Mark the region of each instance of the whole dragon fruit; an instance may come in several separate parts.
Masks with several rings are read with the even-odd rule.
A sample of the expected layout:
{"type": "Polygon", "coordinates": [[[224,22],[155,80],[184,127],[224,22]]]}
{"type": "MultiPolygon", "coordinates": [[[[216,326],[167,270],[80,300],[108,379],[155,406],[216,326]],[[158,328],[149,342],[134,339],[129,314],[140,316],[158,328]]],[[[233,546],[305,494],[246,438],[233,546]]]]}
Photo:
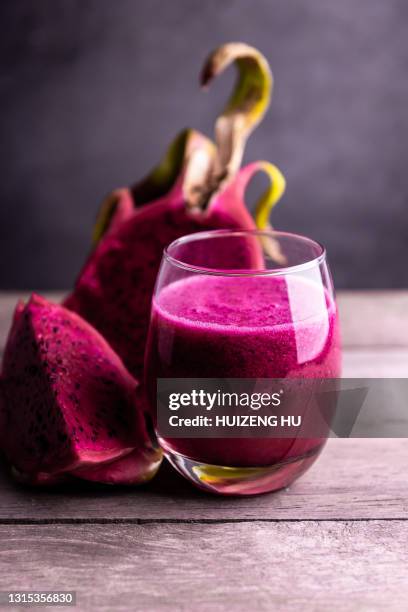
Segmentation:
{"type": "Polygon", "coordinates": [[[147,431],[143,413],[136,406],[136,380],[129,373],[118,356],[99,333],[79,316],[59,305],[53,304],[34,294],[27,304],[19,303],[16,308],[4,355],[0,383],[0,446],[14,469],[14,473],[21,481],[33,484],[53,483],[68,475],[104,483],[135,484],[149,480],[160,466],[161,454],[153,444],[147,431]]]}
{"type": "Polygon", "coordinates": [[[266,162],[257,162],[239,171],[246,140],[268,107],[272,85],[272,78],[267,61],[256,49],[240,43],[231,43],[221,47],[211,54],[203,68],[201,80],[204,86],[233,62],[237,64],[239,74],[237,84],[230,100],[216,124],[216,147],[209,139],[195,131],[187,130],[181,133],[172,144],[159,166],[144,180],[131,188],[115,190],[102,205],[94,233],[95,246],[78,278],[73,292],[64,303],[66,307],[79,313],[100,331],[122,358],[129,371],[136,377],[142,377],[145,344],[147,335],[151,299],[163,249],[173,240],[189,233],[209,229],[253,229],[267,226],[270,209],[280,199],[285,187],[284,179],[277,168],[266,162]],[[271,181],[271,185],[258,204],[256,216],[257,225],[245,206],[244,196],[246,185],[254,173],[259,170],[266,171],[271,181]]]}

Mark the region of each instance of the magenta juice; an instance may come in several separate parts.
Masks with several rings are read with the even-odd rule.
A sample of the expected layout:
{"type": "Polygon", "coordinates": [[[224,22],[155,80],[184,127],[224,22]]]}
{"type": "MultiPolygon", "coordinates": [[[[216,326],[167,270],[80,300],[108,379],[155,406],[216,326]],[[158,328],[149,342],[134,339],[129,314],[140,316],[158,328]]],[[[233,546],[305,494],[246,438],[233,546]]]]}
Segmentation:
{"type": "MultiPolygon", "coordinates": [[[[270,378],[301,377],[334,378],[340,376],[340,351],[336,305],[322,286],[296,276],[285,277],[264,275],[244,276],[227,276],[199,274],[172,283],[161,289],[153,301],[151,326],[146,357],[147,383],[151,406],[154,413],[156,378],[184,378],[270,378]]],[[[323,440],[258,438],[222,439],[185,439],[168,438],[160,440],[165,450],[212,465],[241,467],[268,466],[319,452],[323,440]]]]}

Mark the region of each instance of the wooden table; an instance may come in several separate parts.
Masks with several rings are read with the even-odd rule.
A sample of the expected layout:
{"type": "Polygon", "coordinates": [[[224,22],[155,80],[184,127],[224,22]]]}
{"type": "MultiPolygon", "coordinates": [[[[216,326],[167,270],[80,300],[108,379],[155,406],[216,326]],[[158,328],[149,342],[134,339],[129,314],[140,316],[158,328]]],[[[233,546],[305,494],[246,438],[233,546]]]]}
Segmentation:
{"type": "MultiPolygon", "coordinates": [[[[274,494],[239,499],[214,497],[195,490],[165,464],[152,484],[133,490],[91,490],[86,484],[71,490],[43,491],[25,490],[14,485],[3,468],[0,478],[0,590],[22,589],[77,590],[78,610],[124,610],[249,611],[256,610],[293,611],[408,611],[408,442],[403,439],[332,440],[313,469],[287,490],[274,494]]],[[[345,349],[344,376],[408,376],[408,292],[341,292],[339,298],[345,349]]],[[[0,295],[0,337],[2,346],[16,295],[0,295]]]]}

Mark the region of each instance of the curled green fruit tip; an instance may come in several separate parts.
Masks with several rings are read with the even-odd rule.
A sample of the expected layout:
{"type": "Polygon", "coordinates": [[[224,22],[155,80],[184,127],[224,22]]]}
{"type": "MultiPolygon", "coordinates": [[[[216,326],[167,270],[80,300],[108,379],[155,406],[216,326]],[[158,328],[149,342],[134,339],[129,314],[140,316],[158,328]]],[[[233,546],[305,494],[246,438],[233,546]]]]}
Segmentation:
{"type": "Polygon", "coordinates": [[[167,149],[164,155],[155,168],[142,180],[132,187],[132,194],[135,201],[136,205],[141,205],[152,201],[166,194],[171,188],[178,177],[187,158],[196,147],[200,147],[203,141],[208,140],[203,135],[196,131],[188,128],[178,133],[167,149]]]}
{"type": "Polygon", "coordinates": [[[110,194],[105,198],[100,207],[96,221],[93,229],[92,240],[93,244],[97,244],[109,226],[118,204],[120,195],[115,191],[110,194]]]}
{"type": "Polygon", "coordinates": [[[267,189],[262,195],[256,206],[255,217],[256,224],[259,229],[265,229],[270,226],[269,221],[270,214],[273,208],[284,194],[286,187],[286,182],[285,178],[279,169],[274,165],[265,161],[255,162],[254,171],[262,171],[267,174],[270,181],[270,183],[267,189]]]}
{"type": "MultiPolygon", "coordinates": [[[[283,195],[286,187],[286,182],[284,177],[280,170],[274,165],[265,161],[259,161],[251,164],[242,170],[244,174],[244,184],[245,186],[255,173],[259,171],[265,172],[269,179],[269,185],[257,203],[255,211],[255,220],[257,228],[261,230],[271,229],[272,227],[269,220],[271,211],[283,195]]],[[[265,254],[273,261],[277,264],[282,266],[287,264],[287,259],[280,247],[279,241],[271,236],[263,236],[261,240],[265,254]]]]}
{"type": "Polygon", "coordinates": [[[225,70],[231,63],[235,62],[238,69],[238,78],[233,92],[223,112],[223,116],[239,116],[243,118],[243,122],[246,130],[251,130],[260,122],[270,103],[273,79],[267,60],[258,50],[246,44],[233,42],[221,46],[211,53],[204,65],[201,74],[201,84],[205,87],[217,76],[225,70]]]}
{"type": "Polygon", "coordinates": [[[203,67],[201,75],[201,84],[205,87],[218,75],[224,71],[230,64],[235,63],[238,70],[238,77],[232,94],[226,106],[216,122],[215,129],[215,136],[217,147],[217,154],[211,178],[211,189],[213,194],[218,189],[220,185],[227,182],[234,177],[240,167],[247,139],[253,130],[265,114],[270,102],[273,81],[272,76],[267,60],[257,49],[243,43],[228,43],[216,49],[208,58],[203,67]]]}

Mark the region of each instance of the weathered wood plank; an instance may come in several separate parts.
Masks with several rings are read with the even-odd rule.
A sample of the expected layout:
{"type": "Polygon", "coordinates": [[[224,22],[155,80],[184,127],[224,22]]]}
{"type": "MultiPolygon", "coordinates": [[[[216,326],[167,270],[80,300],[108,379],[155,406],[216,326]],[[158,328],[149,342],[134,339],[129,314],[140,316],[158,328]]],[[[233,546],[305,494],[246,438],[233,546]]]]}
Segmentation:
{"type": "Polygon", "coordinates": [[[346,378],[408,378],[408,348],[387,348],[385,347],[369,348],[362,349],[348,348],[343,349],[343,370],[342,375],[346,378]]]}
{"type": "MultiPolygon", "coordinates": [[[[339,306],[344,346],[359,346],[363,347],[382,346],[408,347],[408,291],[401,290],[397,291],[339,291],[337,297],[339,306]]],[[[0,347],[3,346],[13,310],[18,297],[27,298],[28,292],[10,293],[0,292],[0,347]]],[[[45,293],[48,298],[58,301],[62,297],[63,293],[45,293]]]]}
{"type": "Polygon", "coordinates": [[[400,612],[408,608],[408,521],[373,522],[315,522],[194,525],[106,525],[0,526],[0,589],[34,589],[77,590],[78,610],[219,611],[270,610],[289,612],[301,610],[324,612],[334,609],[340,612],[383,611],[400,612]]]}
{"type": "Polygon", "coordinates": [[[395,290],[393,291],[339,291],[337,296],[340,314],[343,340],[345,346],[357,346],[362,347],[383,346],[408,347],[408,290],[395,290]]]}
{"type": "Polygon", "coordinates": [[[23,489],[5,476],[4,470],[0,474],[0,523],[5,521],[60,520],[68,519],[85,520],[207,520],[211,521],[228,520],[373,519],[399,519],[408,518],[408,453],[406,440],[345,439],[339,440],[331,439],[315,466],[288,489],[274,494],[245,498],[222,498],[202,493],[193,487],[166,465],[151,483],[141,488],[125,489],[96,488],[86,484],[76,488],[53,491],[23,489]]]}

